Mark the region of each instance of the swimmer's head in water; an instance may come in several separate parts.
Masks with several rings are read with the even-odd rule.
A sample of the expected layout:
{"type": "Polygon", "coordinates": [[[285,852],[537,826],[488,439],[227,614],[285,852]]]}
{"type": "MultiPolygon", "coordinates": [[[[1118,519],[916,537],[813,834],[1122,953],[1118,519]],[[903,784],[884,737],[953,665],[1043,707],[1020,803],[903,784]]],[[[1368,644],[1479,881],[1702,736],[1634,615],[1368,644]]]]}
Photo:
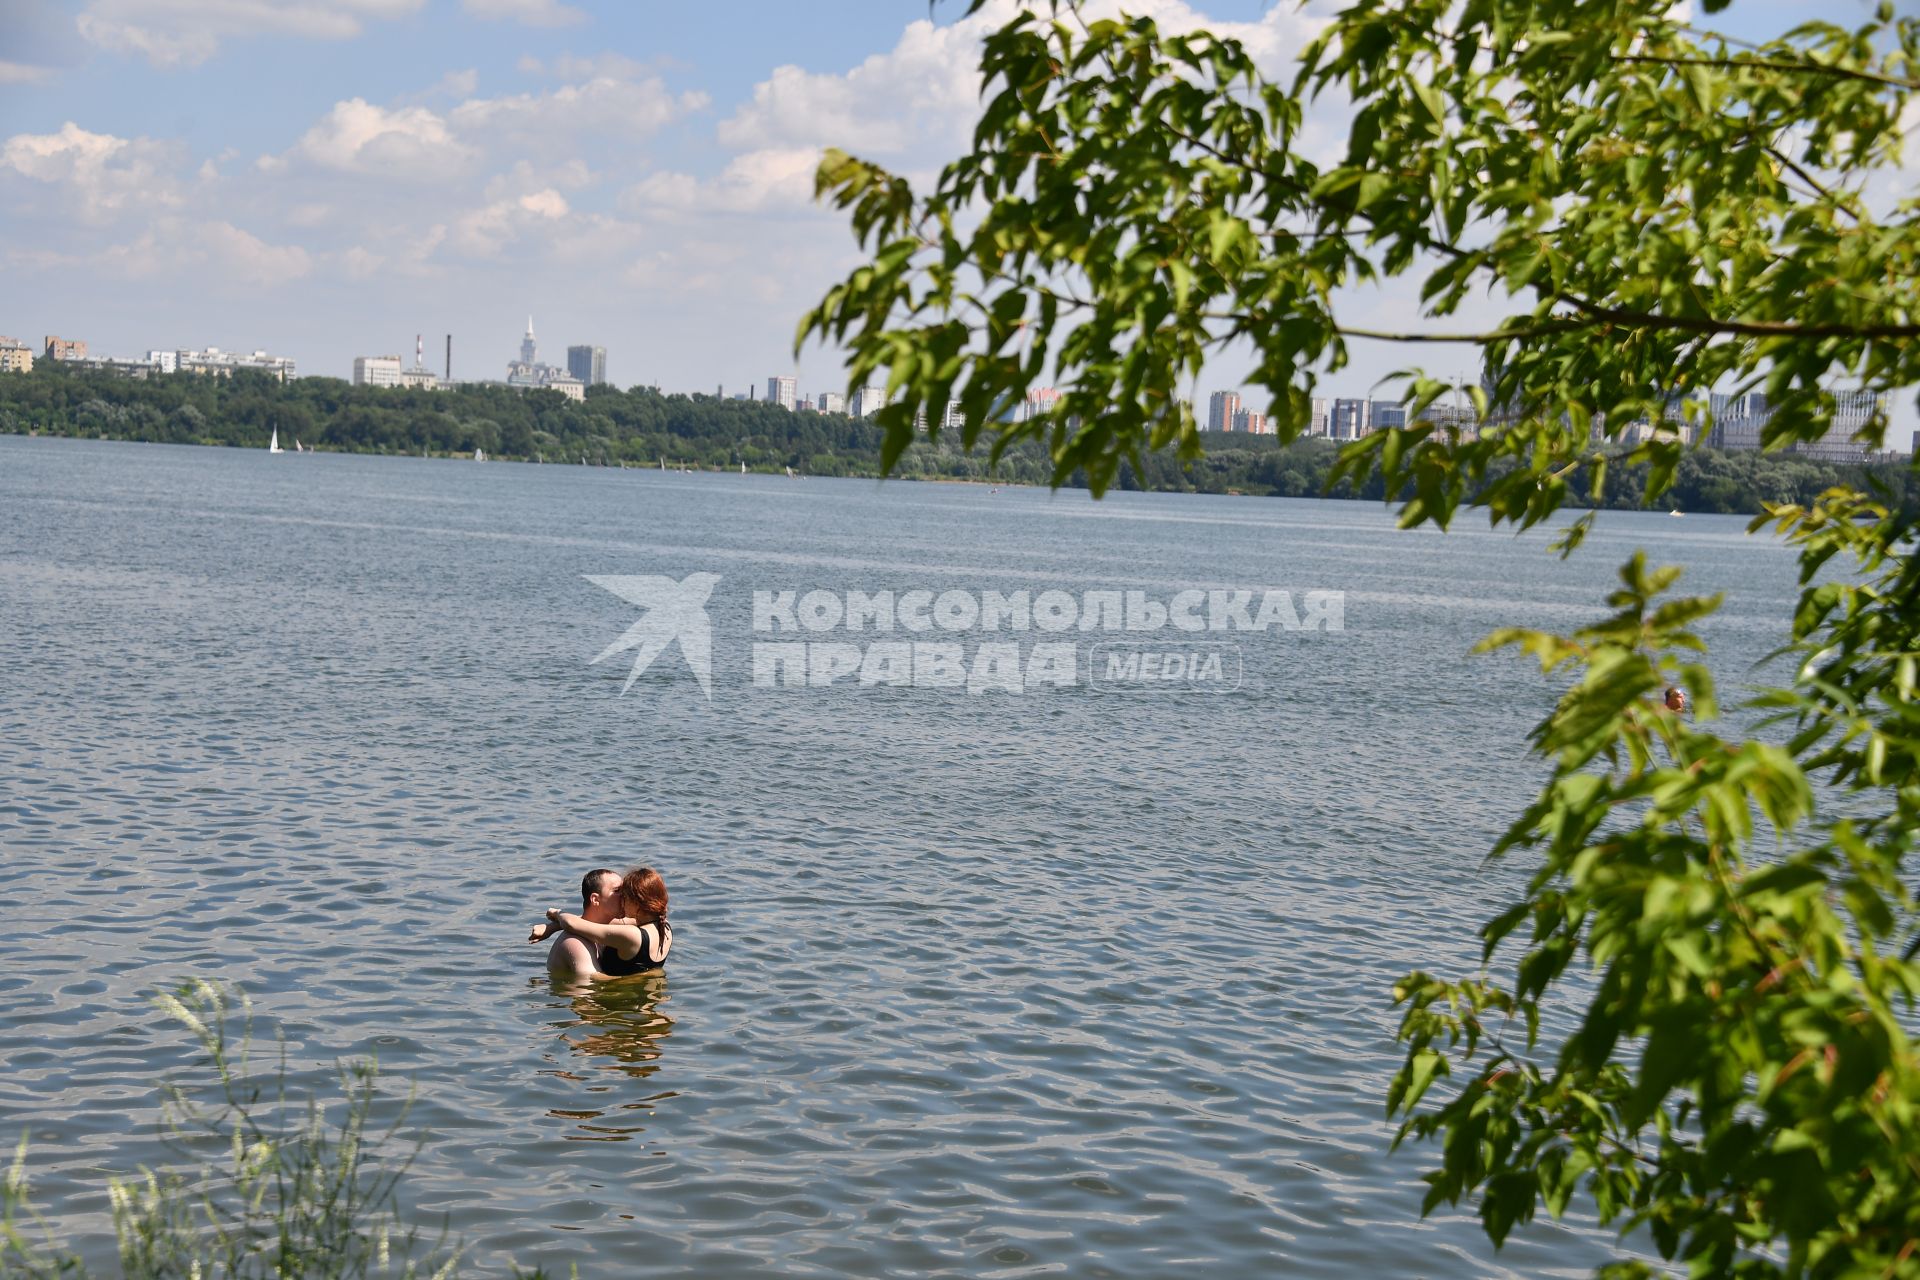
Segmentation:
{"type": "Polygon", "coordinates": [[[1670,710],[1677,712],[1684,711],[1687,706],[1687,697],[1684,690],[1676,686],[1666,688],[1664,699],[1665,706],[1670,710]]]}
{"type": "Polygon", "coordinates": [[[617,873],[609,869],[597,868],[586,873],[581,883],[582,903],[583,912],[591,908],[595,897],[607,898],[618,890],[620,878],[617,873]]]}
{"type": "Polygon", "coordinates": [[[621,881],[620,890],[624,905],[636,916],[645,915],[664,917],[668,910],[668,894],[662,878],[657,871],[647,867],[640,867],[627,872],[621,881]]]}

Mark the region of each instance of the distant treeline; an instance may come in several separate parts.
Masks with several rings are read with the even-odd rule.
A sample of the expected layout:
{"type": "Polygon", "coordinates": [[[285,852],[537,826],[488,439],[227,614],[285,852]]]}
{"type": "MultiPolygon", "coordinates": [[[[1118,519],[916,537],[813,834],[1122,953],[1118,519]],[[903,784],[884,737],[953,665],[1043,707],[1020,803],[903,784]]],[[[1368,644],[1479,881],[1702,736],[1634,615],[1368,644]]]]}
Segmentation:
{"type": "MultiPolygon", "coordinates": [[[[241,370],[228,379],[178,373],[137,379],[41,361],[27,374],[0,374],[0,432],[259,448],[277,427],[283,444],[349,452],[463,454],[544,462],[738,469],[844,476],[878,476],[882,430],[841,414],[793,413],[771,403],[594,386],[580,403],[554,392],[475,384],[434,391],[356,387],[343,380],[311,376],[283,384],[263,374],[241,370]]],[[[1164,453],[1146,457],[1143,475],[1123,466],[1120,488],[1307,497],[1322,495],[1340,445],[1316,438],[1281,447],[1270,436],[1209,437],[1207,457],[1185,468],[1164,453]]],[[[1667,501],[1685,511],[1755,513],[1763,502],[1807,501],[1836,482],[1860,483],[1864,469],[1775,454],[1697,450],[1686,455],[1667,501]]],[[[894,469],[898,477],[1046,484],[1051,467],[1042,450],[1028,443],[1010,450],[996,466],[945,441],[912,449],[894,469]]],[[[1873,469],[1906,503],[1920,502],[1920,484],[1904,466],[1873,469]]],[[[1604,506],[1631,506],[1619,496],[1640,492],[1639,477],[1615,471],[1604,506]]],[[[1357,489],[1344,480],[1327,496],[1383,500],[1377,477],[1357,489]]],[[[1572,505],[1591,505],[1583,491],[1572,505]]]]}

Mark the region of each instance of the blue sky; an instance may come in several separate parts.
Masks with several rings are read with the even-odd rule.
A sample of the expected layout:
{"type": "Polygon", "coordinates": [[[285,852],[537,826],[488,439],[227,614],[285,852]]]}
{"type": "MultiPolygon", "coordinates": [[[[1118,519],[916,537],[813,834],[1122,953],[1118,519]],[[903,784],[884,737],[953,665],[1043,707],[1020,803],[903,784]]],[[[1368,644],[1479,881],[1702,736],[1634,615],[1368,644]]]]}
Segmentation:
{"type": "MultiPolygon", "coordinates": [[[[913,175],[928,175],[963,146],[971,123],[976,37],[1012,0],[971,21],[958,0],[824,0],[698,4],[626,0],[0,0],[0,120],[0,334],[82,336],[104,354],[211,345],[294,355],[303,373],[348,375],[354,355],[406,352],[419,331],[436,366],[445,334],[454,334],[456,377],[500,377],[531,312],[546,358],[579,341],[606,346],[611,378],[681,390],[741,389],[774,373],[799,372],[803,392],[837,389],[843,380],[834,355],[809,351],[796,370],[789,348],[797,316],[858,259],[842,218],[810,204],[811,170],[821,147],[840,144],[913,175]]],[[[1231,29],[1278,70],[1308,37],[1314,20],[1291,5],[1248,0],[1136,0],[1165,23],[1231,29]]],[[[1745,0],[1721,24],[1768,35],[1806,14],[1804,3],[1745,0]]],[[[1406,353],[1355,347],[1356,362],[1331,388],[1360,395],[1406,353]]],[[[1406,326],[1412,288],[1359,300],[1355,323],[1406,326]]],[[[1195,388],[1197,395],[1238,382],[1242,370],[1223,360],[1195,388]]],[[[1824,16],[1843,18],[1863,0],[1833,0],[1824,16]]]]}

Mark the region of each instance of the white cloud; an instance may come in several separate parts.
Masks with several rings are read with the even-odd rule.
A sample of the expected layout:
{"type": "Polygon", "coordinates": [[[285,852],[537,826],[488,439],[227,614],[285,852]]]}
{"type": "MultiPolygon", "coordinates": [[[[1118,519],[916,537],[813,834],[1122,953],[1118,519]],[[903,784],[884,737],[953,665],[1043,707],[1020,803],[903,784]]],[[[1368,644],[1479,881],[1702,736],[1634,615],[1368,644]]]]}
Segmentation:
{"type": "MultiPolygon", "coordinates": [[[[579,151],[609,142],[629,145],[707,104],[702,93],[673,93],[659,77],[624,59],[584,61],[563,58],[556,64],[568,70],[595,69],[591,78],[545,90],[486,98],[469,97],[447,111],[421,104],[422,94],[396,105],[379,105],[358,97],[338,102],[286,152],[260,159],[261,170],[278,175],[298,167],[426,184],[440,182],[481,169],[489,155],[523,167],[527,155],[551,156],[549,185],[580,186],[591,180],[579,151]]],[[[440,88],[478,82],[471,70],[442,78],[440,88]]]]}
{"type": "Polygon", "coordinates": [[[478,90],[479,78],[477,69],[470,68],[446,72],[434,86],[418,96],[422,99],[444,97],[464,99],[474,96],[478,90]]]}
{"type": "Polygon", "coordinates": [[[92,0],[76,19],[77,30],[86,40],[109,51],[142,56],[159,67],[193,66],[212,56],[224,39],[265,35],[338,40],[359,36],[368,20],[388,20],[416,13],[426,0],[92,0]]]}
{"type": "Polygon", "coordinates": [[[585,12],[573,6],[561,3],[557,0],[461,0],[463,10],[471,16],[488,21],[508,20],[531,26],[554,27],[576,25],[587,20],[585,12]]]}
{"type": "MultiPolygon", "coordinates": [[[[938,148],[948,152],[965,142],[980,112],[979,51],[984,35],[1008,22],[1020,7],[1016,0],[991,0],[976,13],[943,27],[926,20],[910,22],[891,51],[872,55],[845,73],[813,73],[796,66],[780,66],[755,87],[753,98],[719,126],[721,144],[740,149],[803,145],[832,146],[880,158],[938,148]]],[[[1239,40],[1259,65],[1276,71],[1320,30],[1324,20],[1299,14],[1292,6],[1275,5],[1257,23],[1214,22],[1182,0],[1124,0],[1127,13],[1154,18],[1168,33],[1204,29],[1239,40]]],[[[1122,10],[1122,0],[1087,0],[1080,11],[1085,19],[1113,16],[1122,10]]]]}
{"type": "Polygon", "coordinates": [[[375,279],[386,269],[386,259],[360,246],[353,246],[340,255],[341,269],[350,280],[363,281],[375,279]]]}
{"type": "Polygon", "coordinates": [[[528,232],[543,223],[558,222],[568,215],[571,207],[560,192],[551,187],[519,196],[495,201],[456,219],[448,234],[448,243],[456,252],[475,258],[496,258],[528,232]]]}
{"type": "Polygon", "coordinates": [[[303,247],[271,244],[225,220],[196,221],[166,215],[131,239],[78,253],[42,251],[27,255],[13,255],[10,260],[24,266],[65,271],[83,268],[102,278],[115,281],[151,281],[176,279],[190,274],[196,286],[249,292],[280,287],[310,275],[315,265],[311,254],[303,247]]]}
{"type": "Polygon", "coordinates": [[[284,167],[289,159],[296,157],[328,169],[373,176],[435,181],[465,170],[476,157],[476,150],[456,139],[443,118],[423,106],[387,109],[356,98],[336,103],[327,116],[311,128],[286,156],[267,159],[262,166],[270,170],[284,167]]]}
{"type": "Polygon", "coordinates": [[[486,199],[494,201],[547,189],[576,190],[593,185],[598,179],[584,161],[576,158],[555,164],[538,166],[527,160],[517,161],[512,167],[489,178],[484,189],[486,199]]]}
{"type": "Polygon", "coordinates": [[[744,213],[810,209],[820,152],[813,148],[765,148],[734,157],[714,179],[702,180],[683,173],[666,171],[653,174],[621,192],[620,207],[626,211],[717,212],[744,213]]]}
{"type": "Polygon", "coordinates": [[[182,198],[175,172],[182,158],[177,146],[148,139],[128,139],[90,132],[68,121],[58,133],[41,135],[18,134],[0,144],[0,173],[10,172],[61,189],[82,221],[92,224],[104,223],[129,210],[178,207],[182,198]]]}
{"type": "Polygon", "coordinates": [[[974,18],[944,28],[921,20],[910,24],[894,51],[872,56],[845,74],[812,73],[795,66],[781,66],[755,88],[753,99],[719,127],[719,141],[730,148],[755,148],[786,145],[833,145],[861,153],[889,155],[929,141],[963,139],[978,109],[974,51],[985,28],[974,18]]]}
{"type": "Polygon", "coordinates": [[[603,52],[590,56],[563,54],[546,61],[532,55],[524,55],[517,61],[517,68],[525,74],[575,81],[604,77],[631,80],[639,80],[657,72],[663,59],[650,64],[614,52],[603,52]]]}
{"type": "Polygon", "coordinates": [[[48,67],[36,66],[0,59],[0,85],[17,84],[32,84],[42,82],[52,76],[52,69],[48,67]]]}
{"type": "Polygon", "coordinates": [[[546,92],[465,101],[449,113],[449,122],[459,133],[500,143],[549,138],[562,134],[594,134],[630,138],[652,133],[679,116],[701,109],[709,99],[702,93],[673,94],[657,76],[630,78],[599,74],[593,78],[546,92]]]}
{"type": "Polygon", "coordinates": [[[313,266],[311,255],[301,246],[275,246],[225,221],[203,223],[197,230],[196,243],[187,251],[194,260],[203,260],[215,267],[224,278],[244,285],[271,288],[308,276],[313,266]]]}

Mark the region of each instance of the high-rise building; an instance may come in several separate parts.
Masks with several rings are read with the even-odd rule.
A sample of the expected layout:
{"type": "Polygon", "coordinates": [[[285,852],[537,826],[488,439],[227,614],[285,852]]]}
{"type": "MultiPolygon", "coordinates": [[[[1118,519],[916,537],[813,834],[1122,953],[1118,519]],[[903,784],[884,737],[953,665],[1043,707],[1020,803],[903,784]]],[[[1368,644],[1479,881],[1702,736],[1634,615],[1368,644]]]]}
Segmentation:
{"type": "Polygon", "coordinates": [[[1857,463],[1868,461],[1870,445],[1850,438],[1877,414],[1884,418],[1886,411],[1885,395],[1863,390],[1843,390],[1830,393],[1834,400],[1831,427],[1820,440],[1792,445],[1789,451],[1799,455],[1830,462],[1857,463]]]}
{"type": "Polygon", "coordinates": [[[825,392],[818,395],[816,402],[819,412],[840,414],[845,412],[845,397],[839,393],[825,392]]]}
{"type": "Polygon", "coordinates": [[[564,368],[545,364],[539,361],[532,320],[529,315],[528,329],[520,346],[520,358],[508,363],[506,381],[508,385],[523,388],[542,388],[556,390],[572,399],[583,399],[585,383],[564,368]]]}
{"type": "Polygon", "coordinates": [[[1320,437],[1329,435],[1329,401],[1323,397],[1312,397],[1311,402],[1311,419],[1308,434],[1320,437]]]}
{"type": "Polygon", "coordinates": [[[1337,398],[1333,401],[1329,426],[1329,437],[1338,440],[1357,440],[1368,432],[1368,401],[1361,399],[1337,398]]]}
{"type": "Polygon", "coordinates": [[[0,337],[0,372],[27,372],[31,370],[34,362],[34,352],[30,346],[11,337],[0,337]]]}
{"type": "Polygon", "coordinates": [[[1019,420],[1026,421],[1045,416],[1053,412],[1060,399],[1060,392],[1054,387],[1037,387],[1029,390],[1024,398],[1018,416],[1019,420]]]}
{"type": "Polygon", "coordinates": [[[353,364],[352,384],[358,386],[394,387],[401,385],[402,366],[401,357],[397,355],[355,357],[353,364]]]}
{"type": "Polygon", "coordinates": [[[1209,401],[1209,415],[1206,429],[1211,432],[1228,432],[1234,430],[1234,418],[1241,410],[1241,400],[1238,394],[1225,391],[1218,391],[1211,394],[1209,401]]]}
{"type": "Polygon", "coordinates": [[[866,386],[856,390],[853,394],[850,412],[853,417],[864,419],[870,417],[887,404],[887,398],[884,388],[876,386],[866,386]]]}
{"type": "Polygon", "coordinates": [[[1757,450],[1761,448],[1763,430],[1771,416],[1767,398],[1764,393],[1751,392],[1737,397],[1713,396],[1713,425],[1707,440],[1709,447],[1724,450],[1757,450]]]}
{"type": "Polygon", "coordinates": [[[1273,434],[1274,430],[1266,414],[1248,409],[1244,409],[1235,415],[1233,430],[1237,432],[1260,435],[1273,434]]]}
{"type": "Polygon", "coordinates": [[[571,376],[588,386],[602,384],[607,381],[605,373],[605,347],[589,345],[575,345],[567,347],[567,369],[571,376]]]}
{"type": "Polygon", "coordinates": [[[792,376],[783,376],[777,375],[767,378],[767,399],[791,412],[797,407],[797,379],[792,376]]]}
{"type": "Polygon", "coordinates": [[[48,334],[44,339],[44,357],[50,361],[84,360],[88,354],[87,343],[83,340],[69,340],[48,334]]]}
{"type": "Polygon", "coordinates": [[[1407,424],[1407,416],[1404,402],[1373,400],[1368,403],[1368,419],[1367,426],[1369,430],[1381,430],[1389,428],[1404,428],[1407,424]]]}

